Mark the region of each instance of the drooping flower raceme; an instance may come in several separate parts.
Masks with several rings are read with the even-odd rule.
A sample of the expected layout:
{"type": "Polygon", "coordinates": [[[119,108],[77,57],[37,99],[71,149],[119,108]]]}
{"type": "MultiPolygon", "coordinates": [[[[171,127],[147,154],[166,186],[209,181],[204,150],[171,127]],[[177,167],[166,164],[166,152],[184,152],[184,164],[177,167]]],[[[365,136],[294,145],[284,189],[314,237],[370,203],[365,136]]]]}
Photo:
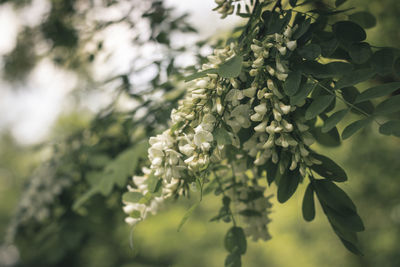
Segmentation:
{"type": "MultiPolygon", "coordinates": [[[[223,48],[215,49],[213,54],[208,57],[208,62],[202,66],[201,71],[206,74],[188,83],[187,95],[171,113],[171,128],[154,137],[150,138],[149,159],[151,163],[150,168],[143,171],[143,176],[132,178],[136,188],[129,187],[129,191],[140,195],[141,199],[130,200],[126,197],[124,210],[129,216],[126,222],[134,224],[144,219],[150,213],[154,213],[161,202],[168,197],[186,194],[194,183],[206,184],[211,179],[219,179],[217,175],[209,176],[220,165],[243,165],[243,170],[232,171],[231,177],[239,179],[226,187],[235,189],[225,189],[221,185],[219,190],[225,190],[238,206],[236,210],[246,227],[244,232],[255,240],[261,239],[266,240],[270,238],[267,227],[270,220],[268,216],[271,205],[265,191],[265,187],[258,185],[257,179],[247,172],[260,175],[269,163],[276,166],[276,175],[282,175],[289,171],[305,177],[306,167],[319,162],[312,157],[308,148],[314,141],[307,125],[297,113],[297,107],[291,104],[283,87],[290,73],[288,58],[297,46],[296,40],[290,39],[296,26],[286,26],[283,32],[264,36],[260,39],[254,39],[247,50],[234,43],[223,48]],[[238,61],[239,57],[240,73],[234,76],[216,71],[226,64],[238,61]]],[[[223,5],[231,1],[218,1],[223,5]]]]}

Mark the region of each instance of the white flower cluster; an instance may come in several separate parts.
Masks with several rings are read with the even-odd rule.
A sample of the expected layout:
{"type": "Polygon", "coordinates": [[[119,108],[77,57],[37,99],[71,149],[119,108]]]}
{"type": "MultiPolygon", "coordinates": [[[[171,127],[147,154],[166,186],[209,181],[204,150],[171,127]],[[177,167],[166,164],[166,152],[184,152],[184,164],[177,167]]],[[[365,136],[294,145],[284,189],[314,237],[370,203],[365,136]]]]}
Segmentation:
{"type": "Polygon", "coordinates": [[[244,229],[246,236],[251,237],[255,241],[261,239],[265,241],[271,239],[267,226],[271,221],[268,215],[272,205],[270,202],[270,198],[273,196],[264,197],[264,192],[266,188],[259,186],[255,186],[253,187],[244,187],[240,188],[237,192],[237,209],[239,214],[241,214],[241,220],[247,225],[244,229]]]}
{"type": "MultiPolygon", "coordinates": [[[[254,170],[263,169],[269,160],[278,165],[282,175],[288,170],[297,171],[305,177],[307,167],[317,161],[310,157],[308,147],[315,141],[303,119],[299,119],[295,116],[296,107],[290,105],[289,97],[284,93],[283,85],[289,73],[287,58],[297,45],[296,40],[291,40],[292,33],[297,27],[288,27],[280,34],[269,35],[260,40],[253,39],[248,54],[244,54],[234,43],[222,49],[215,49],[213,55],[208,56],[208,63],[202,66],[202,71],[217,69],[224,63],[242,53],[240,57],[244,59],[240,75],[235,78],[224,78],[213,72],[190,83],[187,95],[171,113],[172,127],[156,137],[150,138],[149,158],[151,163],[150,169],[145,171],[145,177],[133,177],[138,189],[129,188],[134,192],[147,193],[146,180],[151,175],[161,179],[163,187],[161,197],[154,197],[145,204],[127,203],[124,209],[130,216],[126,221],[132,225],[145,218],[148,213],[154,213],[160,201],[171,195],[170,187],[175,189],[174,194],[180,194],[186,185],[201,177],[216,164],[227,157],[226,144],[232,144],[239,152],[230,164],[245,163],[243,173],[247,170],[247,159],[253,160],[254,170]],[[223,130],[230,141],[224,143],[217,143],[216,131],[223,130]],[[246,138],[240,137],[244,130],[246,138]]],[[[271,206],[267,198],[263,196],[247,203],[245,208],[253,210],[260,215],[247,218],[243,221],[248,225],[245,232],[256,240],[260,238],[266,240],[270,238],[267,227],[269,220],[268,211],[271,206]]],[[[264,189],[247,186],[247,179],[239,190],[242,196],[256,190],[264,192],[264,189]]]]}
{"type": "Polygon", "coordinates": [[[264,164],[271,158],[274,164],[279,164],[279,168],[282,175],[286,170],[288,166],[290,170],[295,170],[298,166],[301,175],[305,176],[306,165],[312,165],[313,160],[309,155],[307,147],[314,143],[314,138],[308,131],[308,126],[301,121],[294,121],[291,115],[297,108],[290,105],[287,97],[283,91],[283,83],[287,79],[289,71],[287,66],[288,62],[282,58],[289,52],[297,48],[296,40],[290,40],[292,33],[296,28],[287,27],[282,34],[276,34],[268,36],[262,40],[254,40],[251,46],[252,54],[251,59],[244,63],[251,68],[248,74],[254,78],[250,87],[242,91],[244,95],[250,98],[249,104],[256,101],[257,105],[253,105],[253,112],[249,120],[259,123],[254,128],[255,134],[243,144],[244,150],[248,151],[249,155],[256,158],[254,164],[260,166],[264,164]],[[277,147],[280,147],[280,153],[287,151],[292,155],[290,159],[284,158],[280,161],[277,147]],[[271,58],[274,52],[275,57],[271,58]]]}
{"type": "MultiPolygon", "coordinates": [[[[127,202],[123,208],[124,212],[131,215],[125,219],[126,223],[132,225],[136,224],[147,217],[148,213],[155,214],[157,211],[161,203],[167,198],[171,196],[173,192],[177,187],[179,180],[173,178],[167,183],[163,184],[162,189],[161,195],[157,197],[153,197],[147,200],[147,203],[135,203],[127,202]]],[[[144,176],[134,176],[133,181],[137,188],[135,188],[128,186],[129,192],[137,192],[142,194],[145,196],[149,193],[147,181],[149,176],[152,171],[147,168],[143,168],[144,176]]]]}
{"type": "Polygon", "coordinates": [[[33,220],[38,222],[42,222],[47,219],[50,215],[49,207],[65,188],[70,186],[72,183],[71,178],[66,176],[59,176],[55,175],[55,171],[57,168],[53,166],[44,165],[35,171],[33,175],[22,194],[21,200],[18,205],[16,213],[12,221],[9,226],[7,233],[7,238],[8,242],[12,243],[15,234],[19,225],[27,222],[33,220]]]}

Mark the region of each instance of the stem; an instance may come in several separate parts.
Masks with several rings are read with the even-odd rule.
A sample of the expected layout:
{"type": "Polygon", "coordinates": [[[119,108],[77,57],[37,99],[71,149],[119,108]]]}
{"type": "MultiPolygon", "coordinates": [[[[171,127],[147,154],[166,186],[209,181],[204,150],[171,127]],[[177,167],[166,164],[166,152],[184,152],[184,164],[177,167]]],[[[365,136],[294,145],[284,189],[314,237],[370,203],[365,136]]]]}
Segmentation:
{"type": "MultiPolygon", "coordinates": [[[[217,180],[218,183],[221,189],[223,197],[227,197],[224,191],[222,186],[223,186],[221,182],[215,172],[213,172],[216,180],[217,180]]],[[[228,209],[229,209],[229,213],[230,213],[233,224],[235,226],[237,225],[232,210],[230,206],[230,203],[228,209]]]]}
{"type": "Polygon", "coordinates": [[[272,12],[274,12],[278,7],[281,11],[282,9],[282,5],[281,0],[277,0],[275,4],[272,9],[272,12]]]}
{"type": "Polygon", "coordinates": [[[352,108],[356,110],[368,118],[372,117],[374,121],[380,126],[383,125],[379,122],[369,114],[364,111],[353,104],[347,101],[342,97],[337,95],[328,88],[322,84],[317,80],[311,77],[311,76],[309,77],[303,74],[306,77],[311,79],[322,88],[329,93],[333,95],[340,100],[348,105],[352,108]]]}

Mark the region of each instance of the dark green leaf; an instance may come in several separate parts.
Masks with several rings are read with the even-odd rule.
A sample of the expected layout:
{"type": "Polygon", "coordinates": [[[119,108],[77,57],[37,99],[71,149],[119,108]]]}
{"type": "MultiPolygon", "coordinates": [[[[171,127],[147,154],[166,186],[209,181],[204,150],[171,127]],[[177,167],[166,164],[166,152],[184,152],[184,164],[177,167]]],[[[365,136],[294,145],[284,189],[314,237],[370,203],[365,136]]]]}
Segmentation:
{"type": "Polygon", "coordinates": [[[376,72],[382,75],[390,74],[393,71],[395,56],[393,49],[387,48],[386,48],[375,52],[372,56],[371,60],[371,64],[376,72]]]}
{"type": "Polygon", "coordinates": [[[356,99],[360,94],[357,88],[355,87],[346,87],[341,89],[341,91],[343,98],[347,101],[346,105],[350,108],[350,111],[356,114],[360,115],[364,114],[358,110],[361,110],[368,114],[372,114],[374,111],[374,107],[371,101],[365,101],[360,103],[354,104],[354,103],[356,99]]]}
{"type": "Polygon", "coordinates": [[[347,176],[345,172],[342,168],[329,158],[322,155],[316,154],[312,154],[312,157],[316,159],[322,163],[320,164],[312,164],[311,169],[323,177],[333,181],[340,182],[348,181],[347,180],[347,176]]]}
{"type": "Polygon", "coordinates": [[[198,202],[194,204],[187,210],[187,211],[181,220],[181,221],[178,227],[177,231],[179,232],[183,226],[192,214],[197,207],[198,207],[199,203],[198,202]]]}
{"type": "Polygon", "coordinates": [[[293,7],[295,7],[297,3],[297,0],[289,0],[290,5],[293,7]]]}
{"type": "Polygon", "coordinates": [[[268,184],[271,185],[271,183],[275,180],[277,173],[278,165],[273,163],[270,159],[266,164],[266,175],[268,184]]]}
{"type": "Polygon", "coordinates": [[[359,130],[363,128],[370,123],[371,119],[369,118],[365,119],[362,119],[354,122],[350,124],[343,130],[342,135],[342,139],[344,140],[350,137],[354,134],[359,130]]]}
{"type": "Polygon", "coordinates": [[[332,114],[329,118],[324,121],[324,125],[321,130],[324,134],[325,133],[329,131],[335,127],[345,116],[348,112],[348,109],[343,109],[332,114]]]}
{"type": "Polygon", "coordinates": [[[354,63],[358,64],[362,64],[368,61],[369,59],[372,55],[372,51],[369,44],[364,42],[360,43],[354,43],[350,46],[349,51],[348,50],[350,56],[354,63]]]}
{"type": "Polygon", "coordinates": [[[141,193],[137,192],[127,192],[123,194],[122,199],[123,202],[137,203],[138,202],[143,198],[143,195],[141,193]]]}
{"type": "Polygon", "coordinates": [[[312,60],[318,57],[321,53],[321,48],[319,45],[315,44],[311,44],[307,45],[296,50],[298,51],[299,55],[308,60],[312,60]]]}
{"type": "Polygon", "coordinates": [[[400,111],[400,95],[396,95],[391,97],[377,105],[375,112],[375,114],[381,115],[385,115],[393,113],[400,111]]]}
{"type": "Polygon", "coordinates": [[[291,105],[302,106],[305,102],[305,100],[310,93],[315,87],[315,83],[304,83],[300,85],[300,89],[298,91],[295,95],[290,97],[290,103],[291,105]]]}
{"type": "Polygon", "coordinates": [[[314,192],[311,183],[307,186],[304,196],[302,206],[302,212],[304,220],[308,221],[312,221],[315,217],[315,211],[314,196],[314,192]]]}
{"type": "Polygon", "coordinates": [[[306,19],[305,21],[300,24],[297,30],[293,33],[292,38],[294,40],[296,40],[303,36],[308,30],[309,29],[311,24],[311,20],[310,19],[306,19]]]}
{"type": "Polygon", "coordinates": [[[388,121],[379,127],[379,132],[382,134],[387,135],[391,135],[395,136],[400,137],[400,121],[388,121]]]}
{"type": "Polygon", "coordinates": [[[315,98],[311,104],[307,109],[305,115],[306,120],[309,120],[314,118],[325,110],[331,103],[334,100],[335,96],[331,95],[323,95],[315,98]]]}
{"type": "Polygon", "coordinates": [[[285,19],[281,19],[279,14],[278,12],[274,12],[267,10],[262,13],[262,17],[264,21],[265,27],[265,34],[267,34],[267,35],[276,33],[280,32],[286,23],[286,21],[285,19]]]}
{"type": "Polygon", "coordinates": [[[226,250],[232,253],[243,254],[245,254],[247,247],[247,243],[245,235],[243,229],[239,227],[233,226],[235,227],[230,228],[226,234],[224,242],[226,250]]]}
{"type": "Polygon", "coordinates": [[[364,29],[368,29],[374,27],[376,24],[376,18],[370,13],[365,11],[362,11],[354,13],[348,16],[350,20],[355,22],[364,28],[364,29]]]}
{"type": "Polygon", "coordinates": [[[223,63],[218,67],[217,72],[221,77],[226,78],[233,78],[238,76],[241,72],[243,60],[243,56],[236,55],[235,56],[223,63]]]}
{"type": "Polygon", "coordinates": [[[400,58],[397,58],[394,63],[393,69],[396,76],[399,77],[400,77],[400,58]]]}
{"type": "Polygon", "coordinates": [[[363,223],[361,219],[357,213],[354,213],[346,215],[341,214],[337,212],[333,209],[325,206],[324,210],[326,213],[329,219],[332,223],[333,224],[340,229],[343,229],[355,232],[360,232],[365,230],[364,224],[363,223]]]}
{"type": "Polygon", "coordinates": [[[336,0],[335,2],[335,6],[338,7],[347,1],[348,0],[336,0]]]}
{"type": "Polygon", "coordinates": [[[400,82],[391,82],[393,83],[389,83],[381,85],[375,86],[366,90],[356,97],[355,103],[359,103],[368,100],[375,98],[376,98],[391,94],[395,91],[400,88],[400,82]]]}
{"type": "Polygon", "coordinates": [[[236,253],[232,253],[228,255],[225,261],[225,267],[241,267],[241,258],[240,254],[236,253]]]}
{"type": "Polygon", "coordinates": [[[356,213],[356,208],[354,204],[344,191],[337,186],[337,185],[330,181],[325,179],[315,180],[314,179],[313,184],[314,188],[321,203],[326,205],[330,207],[339,213],[343,215],[347,215],[356,213]]]}
{"type": "Polygon", "coordinates": [[[301,80],[301,72],[297,71],[292,71],[294,72],[290,72],[283,86],[284,92],[289,96],[293,96],[299,89],[300,84],[301,80]]]}
{"type": "Polygon", "coordinates": [[[347,241],[344,239],[340,237],[339,237],[345,247],[351,252],[357,255],[358,255],[362,256],[363,254],[361,250],[359,249],[357,245],[347,241]]]}
{"type": "Polygon", "coordinates": [[[336,127],[325,133],[324,134],[321,130],[322,127],[316,127],[310,130],[318,143],[324,146],[331,147],[335,147],[340,146],[341,142],[340,136],[338,131],[336,127]]]}
{"type": "Polygon", "coordinates": [[[297,188],[301,177],[298,171],[296,170],[294,171],[288,171],[287,173],[283,174],[279,182],[278,190],[277,195],[278,200],[281,204],[285,202],[293,195],[297,188]]]}
{"type": "Polygon", "coordinates": [[[335,23],[332,27],[333,27],[333,31],[338,39],[348,43],[360,42],[366,39],[366,34],[363,28],[361,27],[357,24],[353,22],[349,21],[340,21],[335,23]]]}
{"type": "Polygon", "coordinates": [[[326,71],[327,77],[337,77],[342,76],[349,73],[349,72],[353,71],[353,67],[351,64],[343,62],[332,62],[325,65],[326,67],[326,71]]]}
{"type": "Polygon", "coordinates": [[[336,90],[339,89],[350,86],[354,85],[367,80],[373,77],[376,72],[372,69],[369,68],[365,69],[361,69],[355,70],[345,75],[336,83],[335,88],[336,90]]]}

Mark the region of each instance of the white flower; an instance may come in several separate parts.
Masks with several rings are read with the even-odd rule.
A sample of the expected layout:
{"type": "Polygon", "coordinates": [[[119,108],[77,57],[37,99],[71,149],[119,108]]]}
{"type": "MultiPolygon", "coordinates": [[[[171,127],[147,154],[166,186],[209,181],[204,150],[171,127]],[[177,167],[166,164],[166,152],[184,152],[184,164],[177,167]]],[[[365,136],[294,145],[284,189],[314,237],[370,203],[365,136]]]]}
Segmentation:
{"type": "Polygon", "coordinates": [[[194,141],[195,145],[201,148],[202,150],[207,151],[209,150],[210,146],[209,142],[212,142],[213,140],[213,136],[210,132],[203,130],[201,130],[194,134],[194,141]]]}
{"type": "Polygon", "coordinates": [[[296,49],[297,48],[297,44],[296,40],[292,40],[294,41],[290,41],[286,43],[287,48],[292,51],[296,49]]]}

